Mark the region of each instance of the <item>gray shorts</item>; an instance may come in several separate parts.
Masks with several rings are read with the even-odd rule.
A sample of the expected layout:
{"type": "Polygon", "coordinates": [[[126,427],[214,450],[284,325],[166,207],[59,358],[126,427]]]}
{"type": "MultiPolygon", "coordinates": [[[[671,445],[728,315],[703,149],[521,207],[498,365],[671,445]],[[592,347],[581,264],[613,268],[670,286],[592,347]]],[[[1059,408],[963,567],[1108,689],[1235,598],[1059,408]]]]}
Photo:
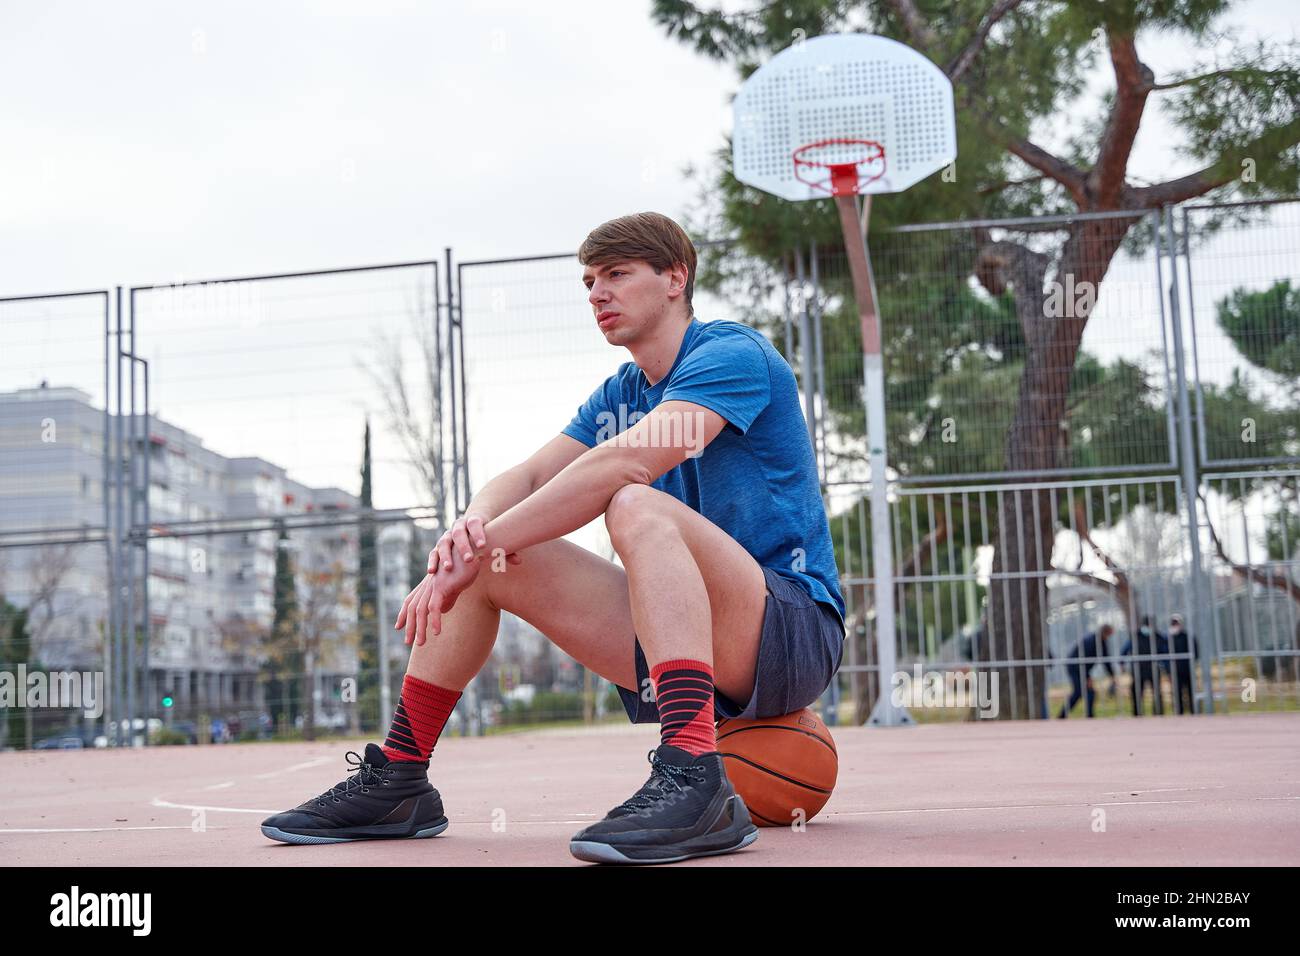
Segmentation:
{"type": "MultiPolygon", "coordinates": [[[[803,588],[764,566],[767,594],[753,691],[747,702],[737,704],[715,688],[715,717],[752,719],[778,716],[798,711],[814,703],[829,685],[842,659],[845,631],[837,612],[831,605],[814,601],[803,588]]],[[[635,643],[635,667],[639,691],[617,687],[627,713],[633,723],[660,722],[648,664],[638,639],[635,643]]]]}

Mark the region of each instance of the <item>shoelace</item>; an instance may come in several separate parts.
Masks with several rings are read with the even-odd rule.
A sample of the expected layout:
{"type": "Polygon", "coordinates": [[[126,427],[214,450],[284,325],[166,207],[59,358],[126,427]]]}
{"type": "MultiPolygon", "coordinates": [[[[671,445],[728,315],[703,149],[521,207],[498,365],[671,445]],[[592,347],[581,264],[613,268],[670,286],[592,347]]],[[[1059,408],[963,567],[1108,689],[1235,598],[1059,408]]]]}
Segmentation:
{"type": "Polygon", "coordinates": [[[364,756],[354,751],[348,751],[345,757],[349,769],[356,770],[343,783],[319,795],[316,800],[317,806],[323,806],[326,797],[337,801],[337,794],[348,795],[354,789],[364,790],[372,784],[380,782],[387,769],[381,770],[365,760],[364,756]],[[350,758],[357,758],[355,764],[350,758]]]}
{"type": "Polygon", "coordinates": [[[700,769],[694,766],[680,767],[665,762],[658,757],[655,751],[651,750],[647,754],[652,767],[651,779],[635,795],[614,809],[619,810],[625,809],[634,812],[649,808],[654,802],[664,799],[669,792],[679,792],[684,789],[677,778],[682,778],[693,783],[705,783],[702,769],[699,778],[693,777],[690,771],[700,769]]]}

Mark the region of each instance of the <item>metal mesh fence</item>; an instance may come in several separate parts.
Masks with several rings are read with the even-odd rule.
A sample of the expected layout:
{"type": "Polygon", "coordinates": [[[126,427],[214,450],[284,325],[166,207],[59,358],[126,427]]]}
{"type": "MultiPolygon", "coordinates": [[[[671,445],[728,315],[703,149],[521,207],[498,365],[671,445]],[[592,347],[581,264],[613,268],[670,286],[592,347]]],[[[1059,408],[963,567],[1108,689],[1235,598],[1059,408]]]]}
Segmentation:
{"type": "MultiPolygon", "coordinates": [[[[165,491],[154,505],[155,520],[169,522],[201,517],[210,509],[202,494],[211,484],[201,472],[204,458],[261,459],[305,488],[353,487],[365,421],[371,421],[376,507],[434,506],[447,496],[435,479],[446,472],[450,450],[438,432],[448,388],[440,354],[446,334],[437,321],[438,269],[432,262],[321,272],[156,286],[131,290],[132,328],[153,368],[151,405],[160,430],[166,428],[168,455],[157,462],[165,491]]],[[[253,480],[241,491],[240,514],[263,515],[282,503],[267,483],[253,480]]],[[[288,504],[310,504],[287,488],[288,504]]]]}
{"type": "Polygon", "coordinates": [[[390,622],[408,588],[415,514],[437,526],[447,518],[454,456],[445,419],[451,392],[435,262],[418,262],[133,289],[130,300],[132,325],[154,367],[150,448],[150,562],[151,668],[143,696],[150,714],[167,698],[170,717],[256,712],[269,729],[375,727],[395,695],[403,660],[390,622]],[[368,444],[370,508],[356,492],[364,440],[368,444]],[[389,656],[388,697],[380,691],[377,645],[389,656]],[[398,532],[397,563],[383,561],[383,537],[398,532]],[[291,616],[288,635],[280,622],[291,616]]]}
{"type": "Polygon", "coordinates": [[[516,262],[461,262],[458,289],[466,345],[465,360],[467,416],[473,427],[468,453],[469,470],[479,485],[519,462],[556,435],[567,425],[580,404],[627,357],[607,344],[594,325],[576,257],[563,255],[527,259],[516,262]]]}
{"type": "Polygon", "coordinates": [[[1196,374],[1196,429],[1201,462],[1209,466],[1262,464],[1300,461],[1300,265],[1300,202],[1188,207],[1181,213],[1181,250],[1185,255],[1189,337],[1196,374]]]}
{"type": "MultiPolygon", "coordinates": [[[[1024,716],[1057,715],[1072,693],[1071,670],[1086,687],[1094,668],[1110,669],[1124,693],[1099,705],[1098,713],[1136,713],[1132,691],[1154,666],[1166,682],[1160,709],[1149,686],[1146,708],[1195,712],[1191,697],[1177,697],[1182,687],[1203,696],[1209,672],[1199,670],[1201,659],[1172,642],[1169,624],[1176,614],[1193,621],[1195,590],[1187,562],[1186,533],[1180,513],[1181,491],[1176,477],[1154,477],[952,486],[938,489],[900,488],[892,504],[898,672],[936,672],[946,679],[982,671],[998,675],[1000,706],[1024,716]],[[1000,520],[1007,512],[1041,514],[1052,532],[1034,561],[1019,560],[1016,571],[1003,570],[996,559],[999,550],[1021,546],[1000,520]],[[1109,642],[1081,643],[1105,624],[1115,630],[1109,642]],[[1145,623],[1152,637],[1139,635],[1145,623]]],[[[850,640],[839,680],[847,688],[846,719],[864,721],[882,690],[875,658],[872,605],[874,582],[865,491],[840,487],[832,523],[848,603],[850,640]]],[[[917,708],[917,719],[965,719],[974,705],[950,702],[917,708]]],[[[1222,684],[1222,663],[1215,662],[1215,684],[1222,684]]],[[[1214,647],[1204,643],[1207,664],[1214,647]]]]}
{"type": "MultiPolygon", "coordinates": [[[[893,479],[905,482],[987,478],[1033,474],[1090,474],[1146,471],[1171,467],[1169,368],[1154,257],[1149,244],[1139,241],[1150,231],[1149,219],[1100,219],[1111,233],[1130,232],[1129,247],[1111,250],[1120,240],[1086,242],[1090,219],[908,228],[871,237],[885,352],[888,453],[893,479]]],[[[833,481],[867,481],[857,309],[842,248],[812,254],[809,295],[821,318],[829,477],[833,481]]]]}
{"type": "Polygon", "coordinates": [[[93,733],[106,707],[107,676],[111,662],[105,637],[108,615],[108,595],[104,583],[105,553],[103,544],[50,541],[20,545],[12,537],[0,547],[0,671],[7,675],[6,703],[0,706],[0,746],[31,747],[46,739],[93,733]]]}
{"type": "Polygon", "coordinates": [[[1201,543],[1208,562],[1218,654],[1236,670],[1224,692],[1228,704],[1264,702],[1288,694],[1300,703],[1300,487],[1300,470],[1231,472],[1207,476],[1201,490],[1206,522],[1201,543]]]}
{"type": "MultiPolygon", "coordinates": [[[[628,358],[596,330],[574,255],[460,263],[449,290],[433,261],[127,289],[119,337],[111,327],[109,292],[0,299],[0,507],[3,663],[104,674],[106,710],[91,720],[74,707],[5,716],[9,745],[116,736],[126,712],[154,742],[342,733],[387,726],[408,651],[390,626],[438,531],[473,489],[556,436],[596,386],[628,358]],[[294,578],[296,640],[279,643],[274,632],[286,566],[294,578]],[[362,427],[370,419],[373,512],[359,506],[362,427]],[[379,694],[371,628],[388,637],[390,702],[379,694]]],[[[1187,209],[1174,245],[1156,237],[1154,214],[929,225],[872,237],[886,349],[898,670],[999,677],[1004,716],[1051,716],[1077,696],[1098,714],[1133,714],[1133,690],[1161,690],[1161,711],[1300,707],[1300,586],[1296,448],[1294,203],[1187,209]],[[1189,422],[1203,466],[1258,466],[1258,470],[1198,473],[1199,527],[1189,532],[1180,381],[1193,390],[1189,422]],[[1105,623],[1116,631],[1104,649],[1084,644],[1105,623]],[[1193,630],[1191,642],[1170,631],[1174,614],[1193,630]],[[1114,699],[1100,682],[1109,664],[1117,681],[1114,699]],[[1178,367],[1180,334],[1193,376],[1178,367]]],[[[822,701],[827,721],[862,721],[883,692],[875,649],[858,324],[842,250],[805,246],[770,264],[722,241],[702,244],[694,306],[700,320],[733,319],[761,329],[795,369],[815,446],[851,618],[842,670],[822,701]]],[[[507,614],[492,659],[467,690],[448,733],[479,733],[545,723],[626,724],[615,690],[507,614]]],[[[594,523],[572,539],[615,561],[603,528],[594,523]]],[[[970,716],[970,707],[910,707],[919,720],[970,716]]]]}
{"type": "Polygon", "coordinates": [[[15,706],[0,706],[0,745],[29,747],[48,738],[62,736],[66,727],[90,726],[97,706],[102,709],[108,593],[104,582],[106,509],[103,484],[109,351],[110,294],[102,291],[0,298],[0,477],[0,669],[8,676],[15,706]]]}
{"type": "Polygon", "coordinates": [[[101,486],[107,392],[109,292],[108,291],[0,298],[0,412],[0,530],[6,532],[76,528],[103,528],[105,522],[101,486]]]}

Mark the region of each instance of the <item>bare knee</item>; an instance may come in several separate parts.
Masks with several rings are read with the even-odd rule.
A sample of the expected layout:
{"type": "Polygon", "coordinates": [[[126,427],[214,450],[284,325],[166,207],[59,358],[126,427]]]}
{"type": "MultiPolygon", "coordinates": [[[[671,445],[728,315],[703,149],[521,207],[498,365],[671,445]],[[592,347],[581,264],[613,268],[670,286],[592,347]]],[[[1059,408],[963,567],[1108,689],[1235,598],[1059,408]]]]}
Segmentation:
{"type": "Polygon", "coordinates": [[[605,512],[605,523],[615,550],[620,552],[634,542],[644,540],[648,531],[665,528],[664,509],[659,506],[665,494],[647,485],[633,483],[624,486],[614,493],[605,512]]]}

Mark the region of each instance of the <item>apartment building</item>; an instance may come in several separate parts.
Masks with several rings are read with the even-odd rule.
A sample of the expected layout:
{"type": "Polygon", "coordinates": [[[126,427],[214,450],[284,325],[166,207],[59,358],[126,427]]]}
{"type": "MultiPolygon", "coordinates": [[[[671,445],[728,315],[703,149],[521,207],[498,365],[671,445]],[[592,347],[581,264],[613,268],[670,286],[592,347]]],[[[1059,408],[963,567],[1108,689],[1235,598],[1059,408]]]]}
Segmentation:
{"type": "MultiPolygon", "coordinates": [[[[155,538],[149,545],[150,675],[142,693],[153,716],[163,695],[170,694],[185,712],[232,713],[263,709],[259,675],[263,638],[272,624],[276,550],[281,545],[274,529],[155,538]]],[[[82,389],[44,386],[0,393],[0,531],[101,526],[105,523],[103,441],[105,414],[82,389]]],[[[228,458],[204,446],[200,437],[155,416],[148,433],[150,519],[155,527],[176,523],[298,515],[340,516],[360,506],[357,497],[339,488],[313,488],[292,479],[280,465],[257,457],[228,458]]],[[[107,564],[102,543],[0,548],[0,589],[11,603],[30,609],[36,655],[47,669],[106,668],[107,564]]],[[[298,604],[319,643],[317,694],[327,705],[340,678],[355,675],[357,525],[327,525],[291,530],[286,543],[298,572],[298,604]]]]}

